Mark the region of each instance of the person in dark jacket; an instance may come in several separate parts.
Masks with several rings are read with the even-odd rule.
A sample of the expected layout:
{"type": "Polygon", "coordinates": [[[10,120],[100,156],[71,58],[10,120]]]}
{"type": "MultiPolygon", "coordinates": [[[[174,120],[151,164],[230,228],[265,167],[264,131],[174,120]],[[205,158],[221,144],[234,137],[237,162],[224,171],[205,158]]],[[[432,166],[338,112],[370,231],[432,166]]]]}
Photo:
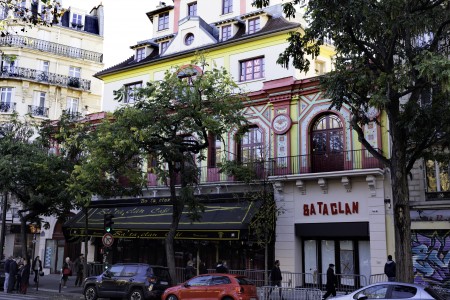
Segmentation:
{"type": "Polygon", "coordinates": [[[34,260],[33,261],[32,265],[32,269],[34,273],[34,283],[36,284],[38,280],[38,278],[40,274],[43,270],[42,265],[42,263],[39,256],[36,256],[34,260]]]}
{"type": "Polygon", "coordinates": [[[322,299],[324,300],[332,294],[334,298],[336,295],[336,288],[337,280],[336,276],[334,272],[334,264],[329,264],[329,267],[327,271],[327,275],[326,292],[322,299]]]}
{"type": "Polygon", "coordinates": [[[196,271],[193,265],[193,261],[189,260],[186,267],[185,272],[185,279],[187,280],[195,276],[196,275],[196,271]]]}
{"type": "Polygon", "coordinates": [[[23,261],[23,265],[21,269],[20,284],[20,291],[18,291],[22,294],[26,294],[29,283],[30,271],[30,267],[27,260],[26,259],[23,261]]]}
{"type": "Polygon", "coordinates": [[[12,260],[9,265],[9,277],[8,284],[7,293],[12,293],[12,292],[14,289],[16,281],[16,277],[18,269],[18,265],[15,259],[12,259],[12,260]]]}
{"type": "MultiPolygon", "coordinates": [[[[271,286],[273,287],[277,286],[279,289],[279,293],[280,299],[284,299],[282,297],[282,291],[281,287],[282,277],[280,267],[280,261],[278,260],[276,260],[272,269],[270,273],[270,278],[271,286]]],[[[273,288],[270,288],[269,293],[269,298],[271,294],[273,289],[273,288]]]]}
{"type": "Polygon", "coordinates": [[[11,255],[5,262],[4,266],[5,272],[4,290],[5,293],[7,293],[9,283],[9,279],[10,265],[13,259],[11,255]]]}
{"type": "Polygon", "coordinates": [[[395,281],[396,279],[396,263],[392,260],[392,256],[388,254],[388,258],[384,268],[384,272],[388,278],[388,281],[395,281]]]}
{"type": "Polygon", "coordinates": [[[202,261],[200,261],[199,266],[199,274],[207,274],[208,272],[208,271],[204,262],[202,261]]]}
{"type": "Polygon", "coordinates": [[[227,266],[226,261],[219,261],[217,264],[216,269],[216,273],[228,273],[228,269],[227,266]]]}

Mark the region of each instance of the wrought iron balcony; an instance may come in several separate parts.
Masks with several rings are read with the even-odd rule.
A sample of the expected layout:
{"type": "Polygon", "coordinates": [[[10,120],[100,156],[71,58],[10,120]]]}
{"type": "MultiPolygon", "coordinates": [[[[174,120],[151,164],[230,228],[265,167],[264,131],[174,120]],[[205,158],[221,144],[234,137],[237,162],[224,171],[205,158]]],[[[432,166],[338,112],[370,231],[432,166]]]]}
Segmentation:
{"type": "Polygon", "coordinates": [[[96,62],[102,62],[103,58],[103,54],[96,52],[74,47],[69,46],[44,40],[29,37],[14,35],[9,35],[0,38],[0,46],[8,46],[25,48],[47,52],[62,56],[75,58],[88,60],[96,62]]]}
{"type": "Polygon", "coordinates": [[[14,102],[0,102],[0,113],[10,113],[14,112],[16,107],[16,103],[14,102]]]}
{"type": "Polygon", "coordinates": [[[32,116],[36,116],[41,117],[48,118],[49,114],[49,108],[41,106],[29,105],[28,108],[28,113],[32,115],[32,116]]]}
{"type": "MultiPolygon", "coordinates": [[[[266,179],[270,176],[282,176],[330,172],[370,169],[380,169],[384,166],[366,150],[353,150],[351,151],[343,151],[325,155],[314,154],[312,155],[304,155],[272,158],[266,161],[254,162],[245,165],[256,180],[266,179]]],[[[220,172],[220,168],[202,167],[198,169],[198,183],[201,184],[225,182],[240,182],[239,178],[220,172]]],[[[148,172],[147,177],[147,186],[161,186],[168,185],[169,182],[164,182],[158,179],[156,174],[148,172]]],[[[180,184],[180,178],[177,178],[176,184],[180,184]]]]}
{"type": "Polygon", "coordinates": [[[70,110],[63,110],[63,114],[70,120],[77,120],[83,117],[83,114],[79,112],[70,110]]]}
{"type": "Polygon", "coordinates": [[[50,84],[66,87],[85,90],[86,91],[90,91],[91,81],[89,80],[67,76],[33,69],[17,67],[5,67],[1,70],[0,77],[3,78],[7,78],[22,79],[31,80],[39,82],[44,82],[50,84]]]}

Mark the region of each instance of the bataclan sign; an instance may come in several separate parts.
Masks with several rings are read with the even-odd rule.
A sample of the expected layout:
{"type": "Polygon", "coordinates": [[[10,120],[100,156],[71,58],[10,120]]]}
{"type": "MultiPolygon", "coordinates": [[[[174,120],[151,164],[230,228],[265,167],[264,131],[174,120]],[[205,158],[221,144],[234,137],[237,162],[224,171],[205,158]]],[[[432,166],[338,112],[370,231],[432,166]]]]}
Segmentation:
{"type": "Polygon", "coordinates": [[[339,202],[326,203],[324,202],[317,202],[308,204],[304,204],[303,209],[303,216],[322,215],[350,215],[359,213],[359,202],[354,202],[348,203],[339,201],[339,202]]]}

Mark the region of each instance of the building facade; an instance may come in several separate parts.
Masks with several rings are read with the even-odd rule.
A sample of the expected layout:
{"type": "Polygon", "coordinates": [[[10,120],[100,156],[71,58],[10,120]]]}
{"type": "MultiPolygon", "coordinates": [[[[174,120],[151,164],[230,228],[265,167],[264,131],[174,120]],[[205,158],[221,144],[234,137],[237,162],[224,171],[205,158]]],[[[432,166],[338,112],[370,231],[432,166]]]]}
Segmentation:
{"type": "MultiPolygon", "coordinates": [[[[70,7],[66,9],[58,23],[51,26],[31,26],[21,23],[21,12],[39,14],[44,18],[48,18],[49,24],[53,18],[50,12],[45,12],[42,1],[23,0],[18,2],[18,10],[1,9],[0,16],[3,20],[9,20],[6,29],[8,33],[0,38],[0,49],[2,56],[0,78],[0,122],[7,122],[12,115],[16,114],[21,118],[39,120],[56,120],[63,114],[68,114],[75,119],[101,110],[103,83],[92,76],[103,68],[103,5],[96,6],[89,12],[70,7]]],[[[46,272],[54,272],[61,269],[64,256],[70,252],[62,233],[62,225],[54,218],[44,218],[50,225],[49,229],[37,229],[32,225],[29,234],[29,242],[30,256],[41,256],[46,272]]],[[[9,210],[6,215],[5,247],[4,255],[21,256],[19,237],[20,224],[17,212],[19,205],[13,198],[8,197],[9,210]]]]}
{"type": "MultiPolygon", "coordinates": [[[[208,159],[198,165],[200,172],[199,196],[226,195],[232,189],[233,193],[245,193],[248,186],[219,174],[214,155],[229,160],[259,159],[264,162],[265,176],[273,188],[275,200],[282,213],[278,218],[272,259],[280,259],[282,270],[299,273],[324,273],[329,263],[335,263],[338,273],[369,275],[382,272],[386,256],[393,251],[392,218],[390,187],[384,168],[362,147],[349,125],[351,113],[345,106],[339,111],[329,109],[330,103],[319,88],[318,76],[332,70],[333,41],[325,41],[319,57],[311,58],[312,66],[309,72],[301,73],[293,67],[284,68],[276,63],[278,56],[288,45],[286,39],[291,31],[302,31],[306,24],[302,17],[302,7],[295,19],[288,20],[283,17],[281,1],[271,1],[271,5],[263,9],[255,9],[249,0],[201,0],[195,1],[175,0],[172,5],[161,4],[147,14],[153,25],[152,38],[139,42],[131,47],[135,51],[135,55],[94,75],[105,83],[103,108],[110,111],[133,102],[133,88],[143,86],[146,82],[161,80],[166,70],[188,66],[199,51],[205,54],[208,64],[226,68],[248,97],[245,112],[251,124],[250,130],[241,141],[235,141],[231,133],[222,142],[216,141],[208,153],[208,159]],[[123,87],[129,91],[124,102],[114,102],[113,92],[123,87]]],[[[238,239],[231,252],[225,241],[208,241],[202,250],[193,249],[194,253],[180,253],[182,258],[201,253],[207,248],[214,249],[208,259],[213,262],[224,258],[230,261],[230,268],[260,268],[261,251],[251,252],[249,240],[238,239]],[[248,256],[241,255],[244,247],[248,256]],[[244,261],[233,258],[245,257],[244,261]]],[[[148,167],[148,188],[142,201],[156,204],[169,193],[148,167]]],[[[385,153],[389,151],[385,126],[378,126],[373,122],[364,129],[373,147],[385,153]]],[[[69,236],[83,236],[81,225],[83,218],[80,214],[66,229],[75,229],[69,236]]],[[[114,213],[117,208],[108,208],[108,200],[93,202],[92,212],[103,208],[103,213],[114,213]]],[[[95,218],[89,233],[101,237],[101,212],[95,218]]],[[[386,125],[384,115],[373,109],[368,117],[386,125]]],[[[123,205],[135,204],[137,199],[121,199],[123,205]]],[[[101,243],[90,243],[94,253],[98,253],[101,243]]],[[[137,244],[127,235],[120,246],[128,243],[137,244]]],[[[117,219],[115,227],[127,227],[117,219]]],[[[134,227],[126,232],[137,232],[143,229],[134,227]]],[[[137,255],[126,259],[140,260],[141,256],[137,255]]],[[[141,246],[147,245],[140,239],[141,246]]]]}

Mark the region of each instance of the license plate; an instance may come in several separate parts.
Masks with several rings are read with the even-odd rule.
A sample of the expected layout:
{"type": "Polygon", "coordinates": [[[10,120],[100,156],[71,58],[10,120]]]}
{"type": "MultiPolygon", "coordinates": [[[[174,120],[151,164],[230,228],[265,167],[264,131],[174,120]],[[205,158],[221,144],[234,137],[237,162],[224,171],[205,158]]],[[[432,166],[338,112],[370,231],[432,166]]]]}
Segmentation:
{"type": "MultiPolygon", "coordinates": [[[[160,284],[163,285],[168,285],[168,282],[166,281],[161,281],[160,284]]],[[[255,298],[255,300],[256,300],[256,299],[255,298]]]]}

